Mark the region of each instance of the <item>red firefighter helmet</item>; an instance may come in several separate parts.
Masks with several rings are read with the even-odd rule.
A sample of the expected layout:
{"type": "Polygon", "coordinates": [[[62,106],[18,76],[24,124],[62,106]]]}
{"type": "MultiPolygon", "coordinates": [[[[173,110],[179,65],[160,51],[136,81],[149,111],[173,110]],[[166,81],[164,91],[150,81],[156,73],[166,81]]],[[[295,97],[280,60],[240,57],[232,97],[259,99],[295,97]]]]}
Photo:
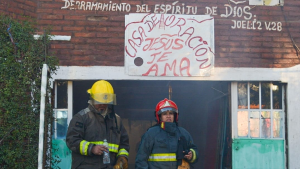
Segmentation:
{"type": "Polygon", "coordinates": [[[159,115],[166,111],[170,111],[174,112],[175,117],[174,115],[175,122],[178,122],[178,108],[176,104],[176,103],[171,100],[168,100],[166,97],[165,99],[161,101],[156,105],[155,114],[156,119],[159,124],[160,122],[159,115]]]}

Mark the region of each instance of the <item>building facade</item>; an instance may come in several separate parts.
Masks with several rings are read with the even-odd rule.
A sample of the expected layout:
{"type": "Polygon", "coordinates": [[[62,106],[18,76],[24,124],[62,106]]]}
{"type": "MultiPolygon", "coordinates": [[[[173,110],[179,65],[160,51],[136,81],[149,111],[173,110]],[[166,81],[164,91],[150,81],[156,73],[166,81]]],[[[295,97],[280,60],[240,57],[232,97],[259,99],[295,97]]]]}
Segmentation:
{"type": "MultiPolygon", "coordinates": [[[[64,136],[66,127],[72,116],[85,107],[89,97],[86,92],[96,80],[105,79],[111,82],[117,95],[116,111],[122,117],[130,138],[130,152],[129,165],[133,168],[137,148],[141,135],[155,122],[153,113],[156,103],[165,98],[173,99],[179,105],[179,124],[190,131],[199,149],[200,159],[194,168],[219,168],[280,169],[284,168],[297,169],[300,165],[297,157],[300,152],[298,144],[300,140],[298,106],[300,91],[300,61],[299,57],[300,33],[300,2],[296,0],[198,0],[172,1],[142,0],[34,0],[2,0],[0,4],[0,12],[23,21],[25,15],[37,20],[39,29],[35,36],[40,36],[45,28],[50,26],[53,34],[50,50],[59,58],[60,64],[57,74],[53,76],[53,89],[56,116],[59,120],[54,125],[56,129],[54,136],[55,145],[64,145],[64,136]]],[[[58,166],[70,166],[70,153],[67,148],[58,146],[58,153],[62,161],[58,166]]]]}

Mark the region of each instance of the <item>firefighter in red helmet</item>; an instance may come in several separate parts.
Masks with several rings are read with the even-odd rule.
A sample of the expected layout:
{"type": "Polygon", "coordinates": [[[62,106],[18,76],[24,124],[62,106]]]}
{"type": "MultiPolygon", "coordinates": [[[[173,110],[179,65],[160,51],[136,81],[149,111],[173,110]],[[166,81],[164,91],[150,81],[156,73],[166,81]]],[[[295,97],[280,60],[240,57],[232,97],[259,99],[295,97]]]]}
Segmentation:
{"type": "Polygon", "coordinates": [[[135,168],[138,169],[179,169],[190,169],[190,164],[194,164],[198,159],[198,150],[189,132],[183,128],[178,126],[178,118],[179,114],[177,104],[171,100],[165,99],[157,104],[155,111],[155,117],[157,121],[157,125],[150,128],[147,131],[143,136],[141,140],[135,162],[135,168]]]}

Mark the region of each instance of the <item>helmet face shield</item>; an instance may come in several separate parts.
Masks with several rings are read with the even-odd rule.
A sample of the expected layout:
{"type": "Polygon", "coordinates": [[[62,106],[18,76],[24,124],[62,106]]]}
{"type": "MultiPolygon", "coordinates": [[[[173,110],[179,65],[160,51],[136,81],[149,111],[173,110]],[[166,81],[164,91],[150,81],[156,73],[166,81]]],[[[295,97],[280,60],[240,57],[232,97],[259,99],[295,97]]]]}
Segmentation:
{"type": "Polygon", "coordinates": [[[174,108],[170,107],[166,107],[168,108],[163,108],[158,111],[157,114],[159,115],[165,112],[169,112],[178,113],[178,110],[174,108]]]}
{"type": "Polygon", "coordinates": [[[159,116],[164,112],[173,112],[174,114],[175,122],[179,121],[178,120],[178,108],[175,102],[173,102],[173,101],[166,98],[165,99],[160,101],[156,106],[155,111],[155,116],[158,123],[162,122],[160,121],[160,117],[159,116]]]}
{"type": "Polygon", "coordinates": [[[91,94],[91,96],[93,100],[93,104],[107,104],[116,105],[116,95],[111,93],[98,93],[96,94],[91,94]]]}

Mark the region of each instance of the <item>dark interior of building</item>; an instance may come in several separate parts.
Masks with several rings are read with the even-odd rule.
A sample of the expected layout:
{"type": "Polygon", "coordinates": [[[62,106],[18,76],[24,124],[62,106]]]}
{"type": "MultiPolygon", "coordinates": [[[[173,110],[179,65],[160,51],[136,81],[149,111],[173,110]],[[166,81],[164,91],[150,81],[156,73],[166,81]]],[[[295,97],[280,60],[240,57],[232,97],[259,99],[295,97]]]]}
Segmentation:
{"type": "MultiPolygon", "coordinates": [[[[177,104],[179,112],[179,125],[189,131],[199,151],[199,160],[193,167],[196,169],[205,169],[226,168],[230,165],[231,159],[231,148],[230,144],[231,136],[231,131],[229,107],[230,93],[230,82],[217,82],[213,81],[209,82],[191,81],[170,81],[160,80],[153,81],[131,80],[109,80],[113,87],[117,98],[117,104],[115,108],[116,113],[122,117],[123,123],[129,135],[130,141],[129,164],[129,169],[134,169],[135,156],[142,136],[149,127],[156,124],[154,113],[155,108],[157,103],[165,98],[171,99],[177,104]]],[[[87,107],[87,102],[89,98],[87,91],[92,86],[95,81],[91,80],[87,81],[73,81],[73,115],[87,107]]]]}

